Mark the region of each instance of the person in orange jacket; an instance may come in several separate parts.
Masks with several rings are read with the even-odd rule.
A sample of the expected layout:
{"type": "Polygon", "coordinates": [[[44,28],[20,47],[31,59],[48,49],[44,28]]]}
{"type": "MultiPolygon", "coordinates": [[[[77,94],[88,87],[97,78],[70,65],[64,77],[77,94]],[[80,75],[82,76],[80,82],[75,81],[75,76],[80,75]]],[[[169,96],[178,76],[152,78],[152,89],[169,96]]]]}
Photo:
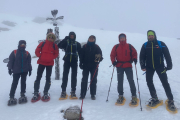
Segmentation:
{"type": "Polygon", "coordinates": [[[59,54],[59,50],[56,44],[54,43],[56,39],[56,36],[52,33],[48,33],[45,41],[40,43],[37,47],[35,51],[36,56],[39,57],[37,64],[39,64],[37,72],[37,77],[34,84],[34,95],[32,99],[32,101],[36,101],[40,99],[39,91],[40,81],[44,70],[46,67],[46,83],[44,89],[44,94],[42,98],[42,99],[46,100],[50,99],[49,94],[48,96],[48,91],[50,87],[51,83],[51,78],[50,78],[52,73],[52,69],[54,64],[54,59],[56,59],[57,58],[59,54]]]}

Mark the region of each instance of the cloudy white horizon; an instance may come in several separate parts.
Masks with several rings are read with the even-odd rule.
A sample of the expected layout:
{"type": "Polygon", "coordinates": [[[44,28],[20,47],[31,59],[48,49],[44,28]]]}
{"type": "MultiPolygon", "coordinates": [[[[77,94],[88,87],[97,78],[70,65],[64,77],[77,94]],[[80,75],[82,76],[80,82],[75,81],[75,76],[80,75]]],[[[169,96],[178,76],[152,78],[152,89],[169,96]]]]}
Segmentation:
{"type": "MultiPolygon", "coordinates": [[[[67,0],[11,0],[1,0],[0,9],[0,14],[5,13],[22,16],[33,17],[51,17],[51,10],[58,9],[58,16],[64,16],[64,22],[78,27],[97,29],[109,30],[114,31],[121,31],[126,32],[146,34],[147,30],[151,29],[155,31],[157,35],[157,37],[160,36],[176,38],[180,38],[180,33],[179,35],[180,27],[180,21],[179,23],[180,17],[180,0],[125,0],[67,0]]],[[[13,17],[12,20],[13,22],[13,17]]]]}

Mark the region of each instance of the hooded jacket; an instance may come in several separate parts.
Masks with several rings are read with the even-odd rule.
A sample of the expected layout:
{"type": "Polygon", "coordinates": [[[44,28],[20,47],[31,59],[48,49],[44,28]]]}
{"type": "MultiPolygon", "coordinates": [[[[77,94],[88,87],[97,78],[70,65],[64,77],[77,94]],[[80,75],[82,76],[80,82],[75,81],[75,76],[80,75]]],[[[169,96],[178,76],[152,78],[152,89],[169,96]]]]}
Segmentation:
{"type": "Polygon", "coordinates": [[[166,66],[164,64],[164,58],[166,59],[167,67],[170,69],[172,69],[172,62],[170,54],[168,48],[164,42],[160,41],[162,46],[163,46],[162,49],[160,48],[158,43],[157,40],[156,34],[153,30],[149,30],[147,33],[147,35],[149,31],[152,31],[154,34],[154,40],[152,41],[148,40],[146,47],[145,46],[145,42],[142,46],[140,53],[140,61],[141,69],[149,68],[154,69],[161,67],[162,67],[166,66]]]}
{"type": "Polygon", "coordinates": [[[40,43],[37,47],[35,51],[36,56],[39,57],[38,62],[37,60],[37,64],[39,64],[47,66],[53,66],[54,64],[54,59],[55,59],[57,58],[59,54],[59,50],[56,44],[54,44],[53,42],[46,40],[44,46],[42,47],[43,42],[40,43]],[[55,48],[53,47],[53,43],[55,46],[55,48]]]}
{"type": "Polygon", "coordinates": [[[64,54],[63,60],[70,63],[75,63],[73,62],[77,63],[78,59],[78,57],[81,53],[80,52],[81,48],[81,44],[80,43],[76,41],[76,34],[74,32],[70,32],[68,37],[67,35],[58,45],[59,48],[64,50],[65,52],[65,56],[64,54]],[[74,39],[70,39],[70,35],[74,35],[74,39]]]}
{"type": "MultiPolygon", "coordinates": [[[[114,46],[111,52],[110,56],[112,64],[116,61],[118,62],[116,66],[117,67],[125,68],[132,67],[132,60],[137,59],[137,53],[134,47],[131,45],[132,54],[130,54],[130,50],[129,43],[128,45],[126,40],[124,41],[119,41],[119,44],[117,48],[117,45],[114,46]]],[[[122,35],[121,33],[119,36],[122,35]]],[[[124,33],[125,37],[126,37],[126,36],[124,33]]]]}
{"type": "Polygon", "coordinates": [[[26,41],[24,40],[20,40],[19,42],[18,49],[17,49],[15,54],[15,50],[12,51],[9,57],[8,68],[9,69],[13,70],[12,72],[15,74],[25,72],[32,71],[31,58],[31,57],[30,53],[25,50],[25,47],[21,48],[20,46],[21,44],[25,44],[26,46],[26,41]]]}
{"type": "Polygon", "coordinates": [[[99,60],[101,62],[103,60],[101,48],[96,44],[95,45],[96,41],[96,37],[94,36],[93,36],[95,40],[95,42],[91,44],[90,45],[87,41],[87,44],[83,45],[83,46],[81,50],[80,63],[84,64],[83,65],[83,68],[96,68],[99,60]]]}

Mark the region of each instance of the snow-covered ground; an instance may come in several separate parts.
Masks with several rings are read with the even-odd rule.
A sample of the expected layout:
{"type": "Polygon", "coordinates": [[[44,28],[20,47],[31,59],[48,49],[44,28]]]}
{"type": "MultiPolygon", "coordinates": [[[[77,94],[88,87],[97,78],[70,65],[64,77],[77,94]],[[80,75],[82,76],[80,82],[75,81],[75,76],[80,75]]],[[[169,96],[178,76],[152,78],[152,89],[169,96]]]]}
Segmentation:
{"type": "MultiPolygon", "coordinates": [[[[7,102],[9,98],[9,94],[12,81],[12,76],[9,76],[7,66],[6,68],[7,63],[3,63],[3,59],[8,57],[11,52],[15,49],[17,49],[18,41],[23,39],[27,41],[27,46],[26,50],[30,52],[31,56],[35,56],[35,49],[38,44],[38,40],[45,39],[47,30],[49,28],[55,28],[51,25],[53,24],[45,23],[40,24],[32,22],[33,18],[29,18],[14,16],[13,15],[1,14],[0,21],[0,27],[5,27],[11,29],[10,31],[0,31],[0,64],[1,68],[0,77],[0,120],[63,120],[63,115],[60,111],[74,105],[81,106],[81,100],[70,100],[60,101],[58,100],[61,92],[61,86],[62,80],[55,80],[55,71],[53,68],[52,79],[52,83],[49,92],[51,96],[51,100],[46,103],[39,101],[36,103],[31,103],[30,101],[33,95],[33,87],[37,72],[37,58],[32,58],[32,63],[33,69],[31,77],[27,76],[27,85],[26,94],[28,99],[28,103],[22,105],[18,104],[15,106],[7,106],[7,102]],[[17,23],[15,27],[7,26],[1,23],[3,21],[9,21],[17,23]]],[[[100,64],[98,76],[97,91],[96,100],[92,101],[90,98],[89,90],[84,100],[83,111],[83,117],[87,120],[153,120],[180,120],[180,112],[174,115],[169,113],[166,109],[164,104],[156,109],[152,110],[146,110],[145,104],[150,97],[149,91],[146,82],[145,77],[141,71],[139,62],[137,65],[140,89],[142,104],[143,111],[140,111],[140,107],[133,108],[129,107],[129,103],[131,98],[130,88],[126,76],[124,82],[124,95],[126,99],[126,102],[124,106],[115,106],[116,99],[118,98],[117,85],[117,74],[116,70],[115,70],[112,82],[111,89],[108,102],[106,102],[108,90],[109,88],[113,67],[109,68],[111,64],[110,57],[110,53],[113,46],[118,43],[118,35],[125,31],[109,31],[90,29],[85,29],[76,27],[63,23],[59,31],[61,39],[68,35],[70,31],[74,31],[77,36],[77,41],[82,42],[86,42],[90,35],[95,35],[97,40],[97,44],[101,47],[103,54],[104,60],[100,64]]],[[[180,58],[180,41],[174,38],[159,37],[157,32],[158,40],[164,41],[168,47],[170,51],[173,62],[173,69],[170,71],[168,71],[168,77],[172,92],[174,96],[175,103],[179,108],[180,104],[180,88],[179,90],[180,82],[180,77],[179,70],[180,66],[179,62],[180,58]]],[[[147,41],[146,31],[144,31],[144,35],[136,33],[125,33],[127,36],[127,42],[132,44],[136,48],[139,56],[140,49],[143,43],[147,41]]],[[[158,97],[164,101],[167,99],[164,90],[160,81],[156,73],[154,76],[154,83],[157,91],[158,97]]],[[[77,83],[77,89],[76,93],[79,98],[80,92],[80,85],[82,77],[82,70],[78,68],[77,83]]],[[[64,56],[64,52],[60,49],[60,77],[62,78],[63,67],[63,63],[62,58],[64,56]]],[[[45,82],[45,74],[44,72],[41,82],[40,88],[40,92],[43,93],[45,82]]],[[[20,84],[19,84],[16,91],[15,97],[18,98],[20,97],[20,84]]],[[[69,80],[67,88],[67,93],[70,94],[70,83],[71,74],[69,74],[69,80]]],[[[134,75],[134,79],[137,87],[137,79],[136,79],[134,66],[133,64],[134,75]]]]}

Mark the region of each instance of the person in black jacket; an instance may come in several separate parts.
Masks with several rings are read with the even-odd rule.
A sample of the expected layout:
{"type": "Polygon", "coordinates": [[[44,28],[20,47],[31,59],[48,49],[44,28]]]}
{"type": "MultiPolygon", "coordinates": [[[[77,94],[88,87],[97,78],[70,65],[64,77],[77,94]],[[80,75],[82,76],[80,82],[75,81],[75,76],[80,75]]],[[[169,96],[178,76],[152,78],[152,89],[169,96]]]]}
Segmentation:
{"type": "Polygon", "coordinates": [[[164,42],[160,41],[158,41],[156,35],[154,31],[150,30],[147,32],[148,38],[148,42],[144,43],[141,49],[140,56],[140,61],[141,69],[144,71],[146,71],[146,77],[147,85],[149,89],[151,96],[152,97],[148,105],[151,107],[155,106],[160,102],[158,99],[155,88],[153,82],[153,77],[155,70],[158,75],[160,79],[165,90],[166,94],[168,98],[168,105],[171,110],[172,110],[176,109],[174,105],[173,97],[170,86],[168,82],[168,80],[166,72],[167,71],[172,69],[172,62],[170,54],[168,48],[164,42]],[[165,68],[164,59],[166,60],[167,65],[165,68]]]}
{"type": "Polygon", "coordinates": [[[94,100],[95,100],[96,91],[96,87],[98,71],[98,67],[100,60],[101,62],[103,58],[102,56],[102,52],[100,48],[96,43],[95,45],[96,39],[97,38],[93,35],[91,35],[88,40],[87,44],[86,44],[82,47],[80,61],[80,68],[83,69],[82,76],[83,74],[81,85],[81,94],[79,99],[84,99],[86,94],[88,81],[89,71],[91,75],[90,79],[91,79],[90,85],[90,89],[91,99],[94,100]]]}
{"type": "Polygon", "coordinates": [[[26,89],[26,78],[29,71],[29,76],[31,76],[32,67],[31,64],[31,57],[30,53],[25,50],[26,46],[26,41],[24,40],[20,40],[19,42],[18,49],[13,51],[12,52],[9,57],[9,61],[7,66],[9,71],[9,75],[11,75],[13,72],[13,81],[11,86],[10,95],[10,100],[8,101],[8,105],[14,104],[18,103],[17,102],[16,98],[14,98],[15,93],[18,83],[20,76],[21,78],[21,97],[19,98],[19,102],[27,102],[27,99],[25,95],[26,89]]]}
{"type": "Polygon", "coordinates": [[[64,63],[64,68],[62,82],[61,89],[62,87],[62,92],[60,98],[65,99],[67,94],[66,95],[66,90],[68,79],[68,77],[70,66],[72,70],[71,79],[71,98],[75,99],[77,98],[75,93],[76,89],[77,79],[77,69],[78,63],[77,65],[78,59],[79,54],[80,56],[81,45],[80,43],[76,41],[76,34],[74,32],[70,32],[68,37],[67,35],[62,41],[58,44],[58,46],[60,49],[64,49],[65,53],[65,56],[63,57],[64,63]]]}

